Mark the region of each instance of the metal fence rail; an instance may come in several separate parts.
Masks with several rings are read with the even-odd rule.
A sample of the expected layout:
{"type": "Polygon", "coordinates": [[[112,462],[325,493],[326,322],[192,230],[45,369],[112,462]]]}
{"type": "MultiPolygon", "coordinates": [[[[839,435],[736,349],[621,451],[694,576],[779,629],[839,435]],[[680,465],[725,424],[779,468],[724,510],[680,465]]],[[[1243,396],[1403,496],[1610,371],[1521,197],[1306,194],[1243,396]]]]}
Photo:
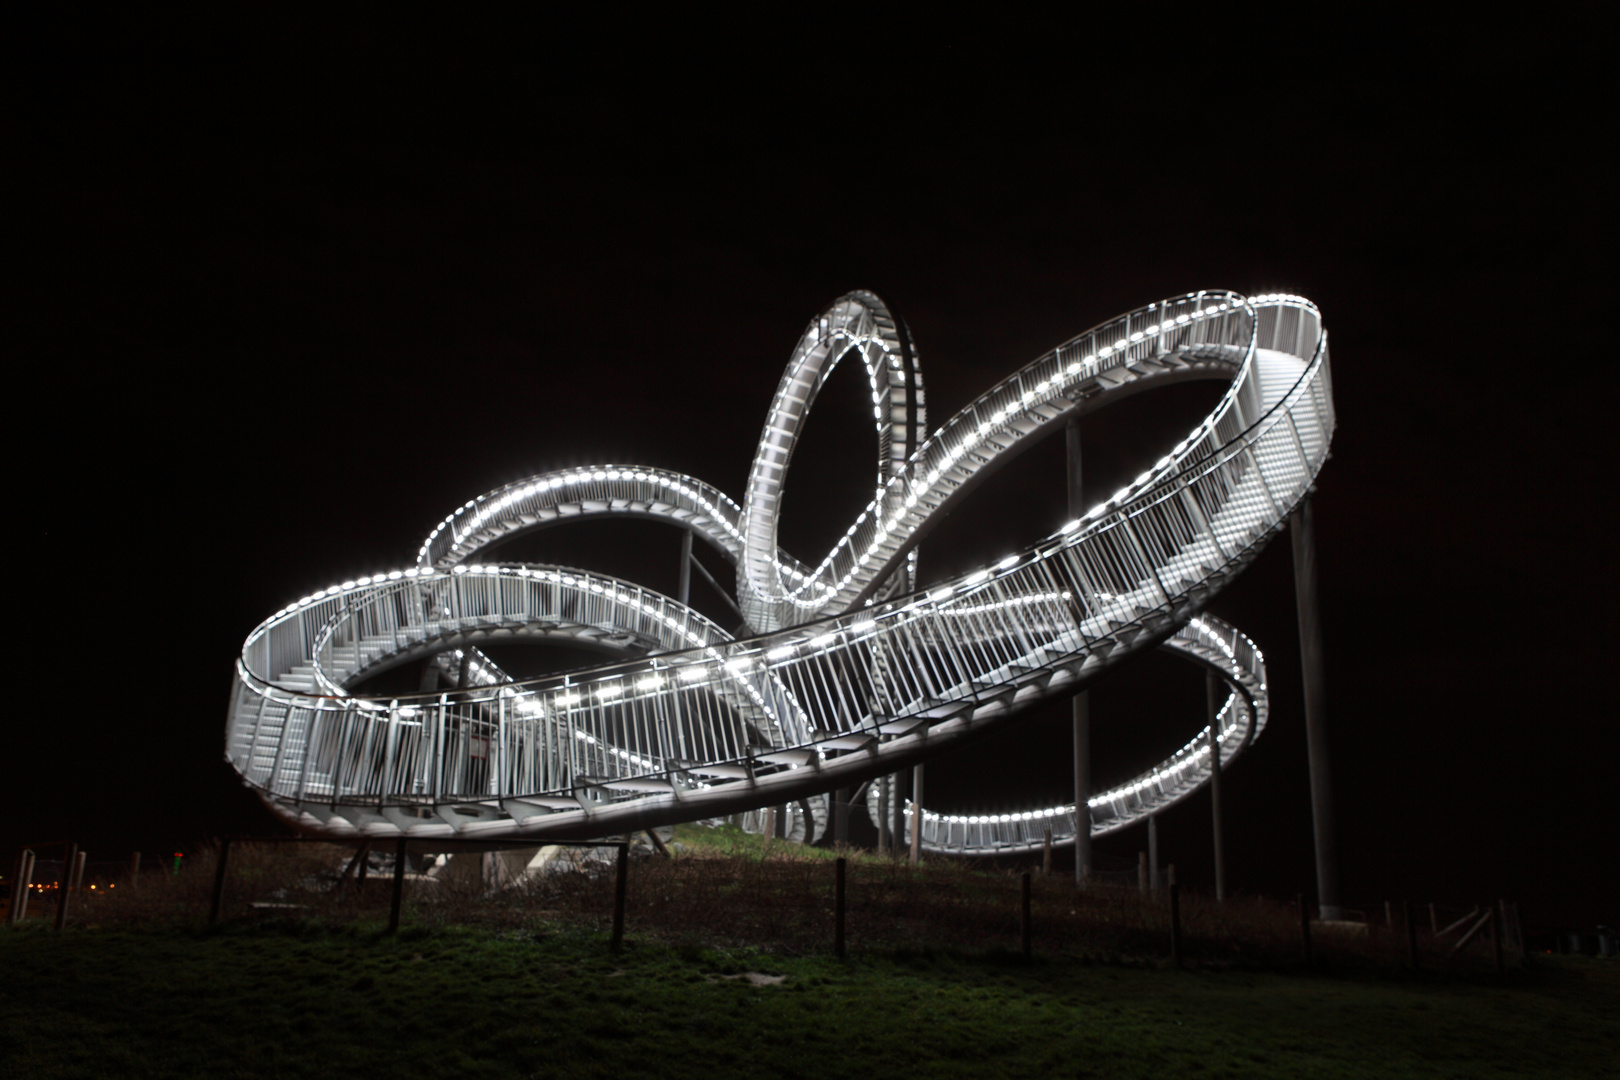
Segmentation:
{"type": "MultiPolygon", "coordinates": [[[[899,460],[892,448],[915,441],[922,389],[913,356],[874,297],[855,293],[810,328],[784,378],[743,508],[689,477],[619,465],[534,477],[467,503],[427,540],[417,567],[337,585],[280,610],[250,635],[237,666],[226,752],[246,782],[284,813],[331,833],[577,837],[790,802],[908,765],[1043,698],[1071,694],[1129,655],[1161,643],[1219,671],[1233,689],[1219,720],[1224,760],[1265,724],[1265,670],[1258,650],[1238,632],[1199,612],[1282,525],[1325,461],[1333,427],[1326,340],[1316,308],[1300,298],[1203,293],[1157,303],[1080,336],[1003,381],[899,460]],[[1154,380],[1221,376],[1231,384],[1213,413],[1150,472],[1029,550],[927,591],[869,604],[885,582],[903,577],[914,540],[988,471],[1071,416],[1154,380]],[[680,602],[626,582],[561,567],[468,564],[481,545],[512,532],[590,513],[658,515],[692,528],[739,564],[739,601],[755,626],[773,631],[739,641],[680,602]],[[833,550],[811,571],[773,548],[781,471],[801,418],[837,347],[862,355],[874,385],[875,422],[887,433],[877,496],[833,550]],[[566,675],[514,682],[478,653],[474,675],[451,691],[383,698],[350,695],[345,687],[391,663],[489,640],[583,636],[628,658],[566,675]]],[[[1210,773],[1203,734],[1159,767],[1091,801],[1093,831],[1117,829],[1195,789],[1210,773]]],[[[940,850],[1001,850],[1075,832],[1072,805],[984,819],[923,814],[923,842],[940,850]]]]}

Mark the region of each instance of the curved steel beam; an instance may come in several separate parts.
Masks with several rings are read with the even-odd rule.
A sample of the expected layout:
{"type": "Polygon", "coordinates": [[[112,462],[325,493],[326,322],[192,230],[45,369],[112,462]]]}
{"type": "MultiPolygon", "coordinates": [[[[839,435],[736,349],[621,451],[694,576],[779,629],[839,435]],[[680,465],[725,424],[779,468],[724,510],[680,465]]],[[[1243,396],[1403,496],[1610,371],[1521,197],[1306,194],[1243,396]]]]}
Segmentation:
{"type": "MultiPolygon", "coordinates": [[[[1236,690],[1221,715],[1219,739],[1243,746],[1265,723],[1265,668],[1251,642],[1199,612],[1281,527],[1324,463],[1334,424],[1325,334],[1315,307],[1299,297],[1199,293],[1159,302],[1086,332],[995,386],[900,459],[893,447],[915,443],[922,385],[902,329],[871,294],[850,294],[807,331],[779,390],[744,508],[689,477],[626,466],[560,471],[472,500],[434,531],[414,568],[342,583],[288,605],[253,631],[238,662],[227,732],[227,758],[272,807],[303,825],[338,835],[579,838],[791,802],[915,763],[1046,698],[1071,694],[1143,649],[1163,643],[1220,671],[1236,690]],[[925,592],[877,604],[865,602],[919,534],[971,484],[1072,413],[1159,379],[1196,377],[1226,370],[1232,384],[1204,422],[1138,480],[1023,553],[925,592]],[[776,631],[740,642],[660,593],[574,570],[460,562],[490,540],[570,514],[641,513],[691,527],[735,560],[755,619],[776,631]],[[815,569],[802,569],[773,548],[775,504],[805,410],[836,359],[853,349],[867,362],[881,424],[888,403],[887,480],[833,551],[815,569]],[[347,678],[382,658],[487,633],[549,633],[566,625],[668,646],[668,651],[517,683],[493,667],[453,691],[386,698],[350,694],[347,678]]],[[[1092,829],[1105,832],[1184,796],[1209,774],[1201,735],[1157,769],[1091,801],[1092,829]]],[[[1071,807],[991,822],[923,815],[924,840],[939,851],[1005,850],[1028,842],[1030,823],[1057,826],[1071,807]]]]}

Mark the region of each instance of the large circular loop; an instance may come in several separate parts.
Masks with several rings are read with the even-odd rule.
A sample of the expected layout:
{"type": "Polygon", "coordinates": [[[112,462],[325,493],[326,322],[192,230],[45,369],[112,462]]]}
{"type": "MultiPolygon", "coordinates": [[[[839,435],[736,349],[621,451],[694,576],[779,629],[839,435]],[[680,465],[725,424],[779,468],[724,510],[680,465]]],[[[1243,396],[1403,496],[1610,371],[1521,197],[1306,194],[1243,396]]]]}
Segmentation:
{"type": "Polygon", "coordinates": [[[811,322],[796,346],[771,403],[749,476],[743,511],[744,548],[738,580],[739,603],[751,627],[760,633],[815,617],[829,602],[825,566],[810,575],[785,569],[778,558],[778,534],[785,479],[804,424],[823,385],[841,359],[853,351],[866,369],[879,448],[873,501],[879,500],[921,439],[926,421],[922,376],[906,328],[876,295],[858,290],[838,299],[811,322]],[[789,611],[798,618],[783,618],[789,611]]]}
{"type": "MultiPolygon", "coordinates": [[[[775,398],[743,505],[690,477],[636,466],[597,466],[537,476],[473,500],[444,520],[411,568],[344,582],[291,603],[253,630],[238,662],[226,736],[228,760],[271,807],[303,826],[332,834],[578,839],[793,802],[910,766],[1045,699],[1072,694],[1142,650],[1162,644],[1218,672],[1233,690],[1213,736],[1234,755],[1262,728],[1267,710],[1265,667],[1258,648],[1202,609],[1265,545],[1316,480],[1335,428],[1326,335],[1315,307],[1301,298],[1209,292],[1162,300],[1085,332],[1006,378],[922,439],[922,382],[904,330],[875,296],[856,292],[834,304],[804,335],[775,398]],[[1026,551],[921,593],[871,602],[923,533],[990,473],[1072,416],[1159,381],[1223,377],[1230,385],[1211,415],[1141,477],[1026,551]],[[515,531],[598,515],[640,515],[670,521],[705,537],[739,566],[741,599],[768,633],[739,641],[680,602],[628,583],[563,568],[469,563],[480,547],[515,531]],[[782,485],[806,412],[834,363],[853,349],[869,371],[882,456],[874,499],[817,567],[802,568],[774,547],[782,485]],[[514,681],[476,648],[498,637],[587,637],[623,652],[662,650],[543,679],[514,681]],[[379,664],[454,647],[462,661],[445,689],[388,697],[352,694],[352,679],[379,664]]],[[[973,818],[922,814],[923,841],[939,851],[980,852],[1028,846],[1034,827],[1110,832],[1187,796],[1210,776],[1207,730],[1166,762],[1090,804],[973,818]]]]}

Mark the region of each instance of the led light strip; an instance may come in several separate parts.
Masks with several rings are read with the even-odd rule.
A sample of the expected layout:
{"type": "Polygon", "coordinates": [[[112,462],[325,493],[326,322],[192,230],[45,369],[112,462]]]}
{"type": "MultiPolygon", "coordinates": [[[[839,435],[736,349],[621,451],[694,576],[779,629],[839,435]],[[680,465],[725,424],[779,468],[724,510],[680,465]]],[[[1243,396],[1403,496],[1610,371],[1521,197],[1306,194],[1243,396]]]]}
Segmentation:
{"type": "MultiPolygon", "coordinates": [[[[471,827],[460,810],[425,825],[390,816],[387,791],[364,795],[376,813],[342,809],[344,792],[393,760],[394,731],[446,724],[446,696],[387,699],[350,696],[344,680],[392,649],[421,647],[428,637],[482,632],[533,616],[522,587],[546,585],[590,600],[597,630],[653,635],[676,652],[562,677],[515,684],[486,655],[465,652],[469,685],[456,692],[456,724],[476,722],[464,710],[499,706],[499,714],[570,735],[553,749],[579,745],[625,774],[691,782],[693,791],[765,805],[817,790],[819,771],[882,773],[889,743],[849,760],[819,745],[840,730],[861,731],[924,705],[928,693],[969,694],[955,724],[964,731],[1009,712],[1011,698],[975,688],[1022,677],[1044,655],[1069,654],[1033,695],[1065,692],[1066,682],[1135,651],[1111,629],[1149,609],[1167,617],[1177,605],[1160,576],[1210,592],[1244,564],[1286,514],[1286,501],[1300,497],[1324,459],[1332,428],[1324,336],[1315,308],[1298,296],[1201,293],[1155,303],[1079,336],[999,384],[924,439],[922,379],[903,327],[870,293],[853,293],[832,305],[801,337],[772,407],[743,506],[699,480],[658,469],[617,465],[565,469],[510,484],[464,504],[437,526],[418,552],[418,566],[344,581],[286,605],[257,628],[244,646],[227,737],[228,757],[278,810],[325,831],[406,829],[421,836],[476,827],[485,836],[580,830],[569,814],[482,818],[471,827]],[[973,473],[994,467],[1017,443],[1060,424],[1082,395],[1101,395],[1168,364],[1198,365],[1197,374],[1232,373],[1232,384],[1210,416],[1141,477],[1031,549],[926,592],[864,608],[850,607],[897,567],[915,570],[908,544],[973,473]],[[739,565],[739,601],[766,638],[737,643],[689,608],[629,583],[564,568],[475,564],[465,561],[491,540],[559,520],[620,513],[664,516],[694,531],[739,565]],[[854,351],[866,365],[881,449],[876,495],[813,570],[775,548],[776,519],[789,459],[811,402],[840,357],[854,351]],[[1171,497],[1209,469],[1225,469],[1210,508],[1190,505],[1184,554],[1156,555],[1134,591],[1052,588],[1042,563],[1125,534],[1130,518],[1171,497]],[[645,728],[696,692],[718,694],[752,722],[766,749],[809,748],[813,756],[764,765],[759,792],[723,778],[736,760],[674,762],[644,749],[645,728]],[[917,643],[932,649],[979,649],[974,687],[922,689],[936,676],[909,670],[917,643]],[[871,715],[812,719],[845,694],[833,672],[869,664],[871,715]],[[316,734],[347,754],[383,755],[354,782],[311,762],[316,734]],[[1270,444],[1269,463],[1299,451],[1287,477],[1245,447],[1291,426],[1293,444],[1270,444]],[[1256,374],[1256,332],[1265,324],[1271,368],[1268,384],[1256,374]]],[[[1263,657],[1240,633],[1209,617],[1184,616],[1169,645],[1217,668],[1238,688],[1217,717],[1218,739],[1238,751],[1263,728],[1267,706],[1263,657]]],[[[1090,802],[1116,826],[1137,809],[1185,797],[1208,773],[1207,732],[1153,769],[1090,802]]],[[[1020,839],[1002,828],[1073,817],[1073,806],[1006,814],[924,815],[925,834],[972,826],[977,842],[939,840],[940,850],[1006,849],[1020,839]]],[[[674,815],[668,797],[641,790],[591,810],[602,827],[645,804],[674,815]]],[[[418,779],[397,797],[408,807],[453,780],[447,773],[418,779]]],[[[438,799],[480,802],[480,793],[448,789],[438,799]]],[[[524,793],[495,786],[493,806],[524,793]]],[[[943,727],[928,736],[940,748],[956,737],[943,727]]],[[[1017,701],[1033,697],[1025,679],[1017,701]]]]}

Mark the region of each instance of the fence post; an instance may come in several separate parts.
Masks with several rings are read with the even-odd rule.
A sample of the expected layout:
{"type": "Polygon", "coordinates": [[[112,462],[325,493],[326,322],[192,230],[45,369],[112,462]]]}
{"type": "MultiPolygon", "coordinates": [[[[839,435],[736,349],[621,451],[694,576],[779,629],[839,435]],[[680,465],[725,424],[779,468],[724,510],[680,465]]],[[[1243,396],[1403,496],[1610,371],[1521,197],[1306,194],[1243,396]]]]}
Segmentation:
{"type": "Polygon", "coordinates": [[[1027,960],[1031,955],[1032,934],[1031,929],[1031,881],[1032,875],[1028,870],[1022,873],[1021,886],[1022,899],[1021,906],[1021,940],[1022,954],[1027,960]]]}
{"type": "Polygon", "coordinates": [[[846,858],[838,857],[835,866],[835,956],[839,959],[844,959],[846,950],[845,923],[846,899],[846,858]]]}
{"type": "Polygon", "coordinates": [[[218,852],[215,878],[208,922],[210,926],[217,923],[221,909],[224,887],[226,879],[228,859],[231,842],[231,838],[227,837],[221,841],[218,852]]]}
{"type": "Polygon", "coordinates": [[[1417,929],[1413,918],[1411,901],[1407,900],[1403,902],[1403,918],[1407,935],[1409,964],[1412,969],[1418,969],[1420,965],[1419,960],[1417,929]]]}
{"type": "Polygon", "coordinates": [[[71,891],[71,878],[72,868],[77,859],[78,847],[76,843],[70,843],[61,873],[59,877],[56,914],[53,928],[59,932],[65,927],[71,891]]]}
{"type": "Polygon", "coordinates": [[[628,860],[628,843],[618,845],[617,868],[615,891],[612,934],[610,947],[615,953],[620,949],[623,936],[628,860]]]}
{"type": "Polygon", "coordinates": [[[403,889],[407,860],[407,842],[402,836],[396,843],[396,857],[392,883],[390,915],[387,931],[388,935],[396,933],[400,923],[403,889]]]}
{"type": "Polygon", "coordinates": [[[1182,932],[1181,927],[1179,886],[1172,878],[1169,887],[1171,927],[1172,962],[1174,967],[1179,969],[1182,965],[1182,932]]]}
{"type": "Polygon", "coordinates": [[[76,854],[73,866],[71,884],[75,892],[82,890],[82,882],[87,860],[87,853],[81,850],[76,854]]]}
{"type": "Polygon", "coordinates": [[[1300,894],[1296,897],[1299,912],[1301,936],[1304,960],[1307,967],[1313,966],[1313,953],[1309,911],[1304,894],[1300,894]]]}

